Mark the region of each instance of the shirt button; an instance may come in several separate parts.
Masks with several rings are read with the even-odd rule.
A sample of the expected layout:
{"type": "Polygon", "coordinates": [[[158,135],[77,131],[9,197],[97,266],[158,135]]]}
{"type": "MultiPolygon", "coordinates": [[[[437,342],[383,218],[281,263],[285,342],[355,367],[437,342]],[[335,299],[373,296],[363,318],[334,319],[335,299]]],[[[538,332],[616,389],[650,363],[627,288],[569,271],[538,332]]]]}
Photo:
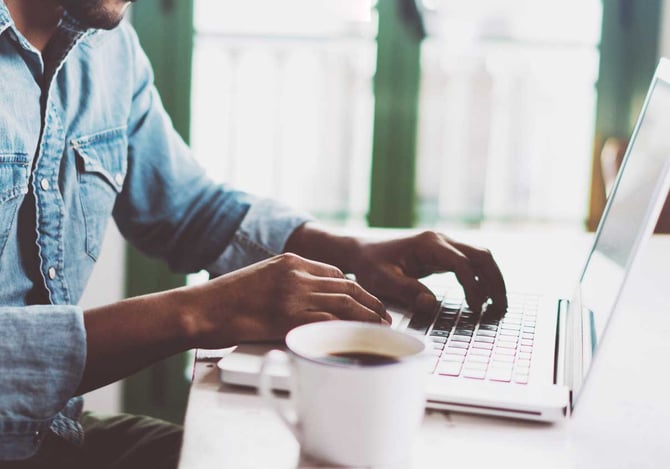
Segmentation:
{"type": "Polygon", "coordinates": [[[48,270],[48,275],[51,280],[55,279],[56,275],[56,270],[54,267],[50,267],[48,270]]]}
{"type": "Polygon", "coordinates": [[[119,173],[117,173],[114,178],[116,183],[120,185],[122,185],[124,181],[123,175],[119,173]]]}
{"type": "Polygon", "coordinates": [[[46,191],[47,190],[48,190],[50,186],[49,182],[46,178],[42,178],[44,179],[41,179],[40,184],[41,188],[46,191]]]}

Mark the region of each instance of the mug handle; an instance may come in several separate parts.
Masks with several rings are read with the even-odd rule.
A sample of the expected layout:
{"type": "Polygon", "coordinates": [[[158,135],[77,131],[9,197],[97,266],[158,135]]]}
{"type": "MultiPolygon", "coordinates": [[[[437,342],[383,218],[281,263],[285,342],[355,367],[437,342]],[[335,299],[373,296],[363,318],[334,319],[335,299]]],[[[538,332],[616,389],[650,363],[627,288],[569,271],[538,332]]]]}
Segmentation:
{"type": "Polygon", "coordinates": [[[289,357],[285,352],[278,350],[271,350],[264,355],[260,369],[258,391],[260,395],[265,401],[269,403],[276,413],[292,433],[297,440],[300,441],[299,434],[298,419],[294,410],[290,416],[283,407],[279,404],[279,400],[274,395],[272,384],[272,377],[268,372],[268,367],[280,365],[287,366],[289,363],[289,357]]]}

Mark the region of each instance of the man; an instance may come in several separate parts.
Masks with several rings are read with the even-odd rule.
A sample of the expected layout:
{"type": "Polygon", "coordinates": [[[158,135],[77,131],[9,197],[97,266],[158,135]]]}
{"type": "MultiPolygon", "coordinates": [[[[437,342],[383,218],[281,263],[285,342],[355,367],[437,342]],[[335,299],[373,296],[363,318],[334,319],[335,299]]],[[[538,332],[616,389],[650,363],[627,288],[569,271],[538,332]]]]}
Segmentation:
{"type": "Polygon", "coordinates": [[[306,322],[341,319],[386,323],[390,320],[379,297],[427,311],[435,306],[435,297],[416,280],[434,271],[453,271],[463,286],[470,305],[477,310],[487,298],[500,308],[506,308],[504,281],[490,253],[431,232],[386,242],[372,242],[331,234],[305,216],[267,200],[261,200],[209,181],[174,131],[153,85],[151,68],[130,25],[121,22],[129,3],[121,0],[0,0],[0,309],[0,462],[5,467],[175,467],[181,431],[174,426],[127,416],[101,421],[81,414],[81,394],[129,375],[162,358],[193,347],[220,348],[248,340],[281,339],[290,328],[306,322]],[[76,306],[99,252],[101,239],[110,214],[127,240],[147,254],[164,259],[176,271],[191,272],[206,268],[217,277],[207,283],[134,298],[85,311],[76,306]],[[344,272],[355,273],[357,282],[346,279],[344,272]]]}

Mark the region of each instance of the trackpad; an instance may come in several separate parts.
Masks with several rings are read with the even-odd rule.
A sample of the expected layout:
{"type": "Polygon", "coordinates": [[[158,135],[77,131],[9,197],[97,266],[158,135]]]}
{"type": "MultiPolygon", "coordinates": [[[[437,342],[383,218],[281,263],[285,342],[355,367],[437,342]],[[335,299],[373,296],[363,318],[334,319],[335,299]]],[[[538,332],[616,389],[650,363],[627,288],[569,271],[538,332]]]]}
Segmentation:
{"type": "MultiPolygon", "coordinates": [[[[285,349],[284,345],[276,344],[240,344],[233,352],[219,360],[217,364],[220,374],[220,380],[225,383],[229,384],[252,387],[257,387],[259,382],[259,375],[263,357],[267,352],[273,349],[285,349]]],[[[274,364],[266,369],[271,378],[271,383],[273,388],[279,390],[289,390],[289,378],[290,372],[287,366],[283,366],[279,364],[274,364]]]]}

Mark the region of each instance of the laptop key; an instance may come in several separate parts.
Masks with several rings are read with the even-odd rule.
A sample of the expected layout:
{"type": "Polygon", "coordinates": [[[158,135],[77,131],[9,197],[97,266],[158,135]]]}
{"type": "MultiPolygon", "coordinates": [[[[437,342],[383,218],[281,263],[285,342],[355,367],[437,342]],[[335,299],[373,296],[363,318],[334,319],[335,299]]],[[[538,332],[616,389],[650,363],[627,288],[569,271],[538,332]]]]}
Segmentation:
{"type": "Polygon", "coordinates": [[[493,345],[492,343],[482,342],[475,341],[472,346],[473,348],[478,349],[482,349],[491,350],[493,349],[493,345]]]}
{"type": "Polygon", "coordinates": [[[477,363],[479,364],[473,364],[473,366],[469,366],[466,362],[461,371],[461,376],[466,377],[476,377],[468,375],[476,375],[477,379],[485,379],[487,371],[487,364],[477,363]]]}
{"type": "Polygon", "coordinates": [[[527,384],[529,379],[529,375],[527,374],[515,374],[514,377],[514,382],[515,382],[519,384],[527,384]]]}
{"type": "Polygon", "coordinates": [[[515,349],[518,347],[517,346],[516,342],[502,341],[496,341],[495,346],[499,348],[511,349],[515,349]]]}
{"type": "Polygon", "coordinates": [[[488,356],[472,355],[472,354],[468,356],[467,361],[469,363],[486,363],[488,364],[490,360],[488,356]]]}
{"type": "Polygon", "coordinates": [[[510,363],[511,364],[515,361],[513,356],[506,355],[494,354],[492,360],[494,362],[510,363]]]}
{"type": "Polygon", "coordinates": [[[486,336],[482,336],[478,334],[475,337],[475,342],[484,343],[488,343],[492,344],[495,342],[495,338],[494,337],[486,336]]]}
{"type": "Polygon", "coordinates": [[[513,371],[514,367],[513,363],[509,362],[490,361],[489,369],[493,370],[494,369],[507,371],[511,373],[513,371]]]}
{"type": "Polygon", "coordinates": [[[530,368],[530,364],[531,362],[530,360],[518,359],[517,362],[517,366],[520,368],[530,368]]]}
{"type": "Polygon", "coordinates": [[[522,323],[522,318],[518,317],[506,317],[502,322],[503,325],[521,325],[522,323]]]}
{"type": "Polygon", "coordinates": [[[457,321],[455,317],[452,317],[441,315],[437,317],[434,328],[444,329],[444,330],[453,328],[457,321]]]}
{"type": "Polygon", "coordinates": [[[440,310],[441,313],[444,314],[455,315],[459,312],[461,303],[449,302],[446,299],[442,304],[440,310]]]}
{"type": "Polygon", "coordinates": [[[469,344],[467,343],[457,341],[453,341],[453,338],[452,341],[448,344],[448,348],[463,348],[465,349],[469,348],[469,344]]]}
{"type": "Polygon", "coordinates": [[[465,357],[464,355],[452,354],[444,354],[441,358],[442,363],[443,362],[456,362],[461,363],[464,361],[465,357]]]}
{"type": "Polygon", "coordinates": [[[463,371],[462,376],[466,378],[475,379],[484,379],[486,375],[486,370],[470,369],[463,371]]]}
{"type": "Polygon", "coordinates": [[[424,334],[427,332],[434,319],[434,313],[425,314],[421,313],[415,313],[411,319],[407,327],[407,331],[411,333],[424,334]]]}
{"type": "Polygon", "coordinates": [[[459,376],[461,371],[462,365],[459,363],[447,362],[443,362],[437,367],[436,371],[438,374],[452,376],[459,376]]]}
{"type": "Polygon", "coordinates": [[[494,369],[489,370],[487,374],[487,379],[494,381],[506,382],[510,382],[512,379],[512,371],[504,369],[496,368],[492,368],[494,369]]]}
{"type": "Polygon", "coordinates": [[[471,337],[469,336],[458,335],[454,335],[453,337],[452,335],[452,341],[456,341],[461,342],[468,343],[471,341],[471,337]]]}

